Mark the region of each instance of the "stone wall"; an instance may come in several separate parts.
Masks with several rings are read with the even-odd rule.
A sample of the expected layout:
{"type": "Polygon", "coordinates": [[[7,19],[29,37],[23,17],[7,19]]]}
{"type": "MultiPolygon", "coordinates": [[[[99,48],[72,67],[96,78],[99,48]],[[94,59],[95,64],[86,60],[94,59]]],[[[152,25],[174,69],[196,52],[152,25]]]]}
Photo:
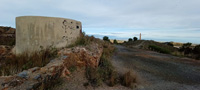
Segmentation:
{"type": "Polygon", "coordinates": [[[81,22],[69,19],[61,18],[50,17],[32,16],[23,16],[21,17],[17,17],[16,20],[16,54],[20,54],[24,52],[33,52],[38,51],[42,49],[44,49],[50,46],[54,46],[57,48],[65,47],[66,46],[71,44],[75,42],[76,38],[80,36],[80,31],[81,33],[82,27],[81,22]]]}

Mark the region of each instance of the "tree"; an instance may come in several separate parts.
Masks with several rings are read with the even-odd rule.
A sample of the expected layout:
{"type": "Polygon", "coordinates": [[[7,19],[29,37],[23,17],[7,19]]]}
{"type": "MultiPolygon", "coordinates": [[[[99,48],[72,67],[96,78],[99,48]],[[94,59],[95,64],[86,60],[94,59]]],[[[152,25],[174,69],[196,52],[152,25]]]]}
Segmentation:
{"type": "Polygon", "coordinates": [[[139,39],[136,37],[134,37],[133,40],[136,41],[139,39]]]}
{"type": "Polygon", "coordinates": [[[172,47],[174,46],[173,43],[174,42],[167,42],[168,47],[169,46],[173,46],[172,47]]]}
{"type": "Polygon", "coordinates": [[[132,38],[129,38],[128,41],[129,42],[133,40],[132,38]]]}
{"type": "Polygon", "coordinates": [[[180,48],[181,49],[179,50],[184,52],[184,56],[185,55],[192,53],[192,48],[191,47],[192,43],[188,43],[190,42],[183,44],[184,45],[180,48]]]}
{"type": "Polygon", "coordinates": [[[114,44],[118,44],[117,40],[115,38],[113,42],[114,44]]]}
{"type": "Polygon", "coordinates": [[[196,56],[196,59],[200,60],[200,45],[197,45],[197,47],[196,45],[193,51],[193,52],[196,56]]]}
{"type": "Polygon", "coordinates": [[[104,36],[103,39],[105,41],[110,41],[108,36],[104,36]]]}
{"type": "Polygon", "coordinates": [[[194,49],[193,48],[193,53],[198,54],[200,54],[200,45],[196,45],[194,49]]]}
{"type": "Polygon", "coordinates": [[[184,48],[189,47],[193,44],[189,42],[184,44],[183,45],[184,48]]]}

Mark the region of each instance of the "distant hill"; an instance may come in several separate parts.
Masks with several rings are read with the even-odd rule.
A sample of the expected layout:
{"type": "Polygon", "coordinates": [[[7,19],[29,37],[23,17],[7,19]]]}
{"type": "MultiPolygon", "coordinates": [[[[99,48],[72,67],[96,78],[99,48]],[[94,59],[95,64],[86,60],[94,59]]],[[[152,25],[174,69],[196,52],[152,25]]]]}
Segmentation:
{"type": "Polygon", "coordinates": [[[2,36],[3,34],[3,36],[8,34],[12,34],[15,35],[15,33],[16,29],[11,27],[8,27],[0,26],[0,36],[2,36]]]}
{"type": "Polygon", "coordinates": [[[16,29],[11,27],[8,27],[0,26],[0,45],[14,45],[15,43],[15,35],[16,29]]]}
{"type": "MultiPolygon", "coordinates": [[[[118,43],[124,43],[125,40],[117,40],[118,43]]],[[[112,39],[110,39],[110,42],[113,43],[115,41],[112,39]]]]}
{"type": "Polygon", "coordinates": [[[136,40],[138,41],[133,41],[125,43],[123,44],[129,47],[139,48],[144,49],[148,49],[149,47],[149,45],[155,45],[169,50],[173,52],[173,51],[177,51],[177,48],[173,47],[163,43],[154,41],[152,40],[136,40]]]}

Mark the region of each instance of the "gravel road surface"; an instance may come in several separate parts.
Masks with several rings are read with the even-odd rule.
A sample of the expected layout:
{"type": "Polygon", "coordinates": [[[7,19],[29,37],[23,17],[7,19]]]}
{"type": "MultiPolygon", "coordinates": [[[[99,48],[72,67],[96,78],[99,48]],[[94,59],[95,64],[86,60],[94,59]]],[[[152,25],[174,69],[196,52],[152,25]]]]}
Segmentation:
{"type": "Polygon", "coordinates": [[[187,58],[183,58],[165,54],[149,51],[144,50],[135,48],[128,48],[123,46],[117,45],[116,46],[117,50],[118,49],[113,57],[113,58],[112,62],[114,66],[119,72],[124,73],[128,71],[133,71],[136,76],[137,76],[137,80],[138,84],[136,89],[141,90],[200,90],[200,61],[195,60],[187,58]]]}

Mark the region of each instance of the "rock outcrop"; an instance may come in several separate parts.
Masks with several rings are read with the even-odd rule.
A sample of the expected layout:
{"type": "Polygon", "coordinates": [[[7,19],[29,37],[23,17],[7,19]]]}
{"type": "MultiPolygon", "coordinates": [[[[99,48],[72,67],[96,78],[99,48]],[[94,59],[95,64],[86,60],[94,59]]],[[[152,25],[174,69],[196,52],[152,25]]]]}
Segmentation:
{"type": "Polygon", "coordinates": [[[69,78],[70,73],[71,73],[69,69],[70,67],[75,66],[78,68],[89,66],[93,67],[97,67],[102,53],[103,51],[103,47],[97,44],[94,43],[84,47],[82,46],[81,46],[70,48],[65,48],[61,50],[58,52],[59,56],[59,57],[55,59],[50,61],[50,63],[43,67],[35,67],[24,71],[17,74],[13,76],[1,76],[0,79],[0,89],[3,90],[35,90],[39,88],[44,88],[53,81],[59,79],[57,78],[64,77],[69,78]]]}

